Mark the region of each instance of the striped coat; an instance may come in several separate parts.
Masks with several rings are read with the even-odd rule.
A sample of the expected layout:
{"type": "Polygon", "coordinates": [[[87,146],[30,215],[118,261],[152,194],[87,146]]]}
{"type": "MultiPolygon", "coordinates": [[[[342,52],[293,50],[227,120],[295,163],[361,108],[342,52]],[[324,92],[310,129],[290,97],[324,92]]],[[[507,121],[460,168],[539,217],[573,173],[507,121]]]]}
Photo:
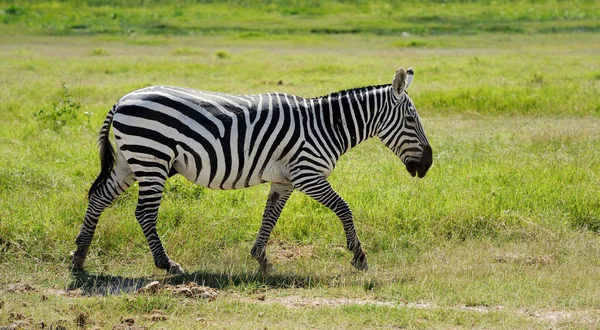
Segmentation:
{"type": "Polygon", "coordinates": [[[390,85],[357,88],[315,98],[306,98],[280,93],[249,95],[234,95],[168,86],[155,86],[137,90],[121,98],[110,111],[101,129],[100,138],[101,172],[89,191],[89,204],[73,255],[73,270],[81,270],[101,212],[120,194],[136,180],[139,184],[139,198],[136,215],[150,246],[156,266],[172,273],[181,273],[183,268],[167,256],[156,231],[156,220],[165,182],[172,175],[179,174],[199,185],[214,189],[237,189],[270,182],[271,187],[260,230],[251,252],[264,272],[270,267],[265,252],[266,243],[284,205],[293,190],[299,190],[332,209],[342,221],[349,249],[355,254],[351,264],[360,269],[367,269],[366,257],[356,234],[350,209],[344,200],[334,191],[326,180],[341,155],[364,140],[376,135],[403,161],[411,175],[424,176],[432,162],[431,150],[413,103],[404,90],[412,83],[412,70],[399,69],[390,85]],[[116,151],[109,140],[109,129],[114,128],[116,151]]]}

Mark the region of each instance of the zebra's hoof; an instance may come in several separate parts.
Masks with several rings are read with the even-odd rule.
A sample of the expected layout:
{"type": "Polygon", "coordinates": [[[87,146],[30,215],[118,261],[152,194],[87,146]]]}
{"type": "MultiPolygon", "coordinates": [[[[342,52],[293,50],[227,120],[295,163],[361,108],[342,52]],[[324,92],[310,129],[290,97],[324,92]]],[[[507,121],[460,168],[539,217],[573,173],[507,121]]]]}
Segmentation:
{"type": "Polygon", "coordinates": [[[71,258],[71,262],[69,267],[71,272],[71,273],[75,274],[80,273],[84,271],[84,265],[85,257],[82,257],[76,254],[76,251],[72,251],[70,254],[71,258]]]}
{"type": "Polygon", "coordinates": [[[177,275],[182,274],[184,273],[184,269],[178,264],[172,261],[170,262],[170,266],[167,272],[170,275],[177,275]]]}
{"type": "Polygon", "coordinates": [[[265,263],[260,263],[260,270],[259,268],[260,273],[264,276],[274,272],[275,268],[270,262],[263,262],[265,263]]]}
{"type": "Polygon", "coordinates": [[[352,259],[351,263],[355,268],[359,270],[364,271],[368,270],[368,264],[366,256],[364,253],[363,253],[358,256],[356,256],[352,259]]]}

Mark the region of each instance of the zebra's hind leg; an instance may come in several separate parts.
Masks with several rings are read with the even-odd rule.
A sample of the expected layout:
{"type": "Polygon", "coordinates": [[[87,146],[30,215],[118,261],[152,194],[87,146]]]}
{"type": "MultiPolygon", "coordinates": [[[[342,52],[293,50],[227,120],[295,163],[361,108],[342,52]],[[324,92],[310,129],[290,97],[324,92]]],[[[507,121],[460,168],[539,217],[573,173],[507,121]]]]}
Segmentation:
{"type": "Polygon", "coordinates": [[[161,269],[165,269],[170,274],[180,274],[184,272],[183,268],[177,263],[170,259],[166,253],[157,232],[156,227],[158,212],[167,176],[167,173],[155,172],[139,172],[135,172],[139,185],[139,192],[138,203],[135,214],[149,245],[156,266],[161,269]]]}
{"type": "Polygon", "coordinates": [[[259,262],[261,271],[264,275],[273,267],[268,261],[266,254],[266,246],[271,233],[278,219],[285,204],[294,189],[291,183],[271,183],[270,191],[266,205],[261,226],[254,244],[251,250],[251,256],[259,262]]]}
{"type": "Polygon", "coordinates": [[[305,174],[294,181],[294,187],[334,211],[341,221],[345,233],[348,249],[353,252],[354,256],[351,263],[357,270],[367,270],[368,266],[367,259],[355,230],[352,213],[348,205],[333,189],[325,178],[319,174],[312,176],[305,174]]]}
{"type": "Polygon", "coordinates": [[[95,232],[99,217],[104,210],[124,191],[135,181],[133,174],[127,164],[117,162],[116,166],[110,173],[107,179],[100,182],[89,194],[89,200],[87,209],[82,226],[76,240],[77,249],[71,253],[71,268],[72,272],[78,272],[83,271],[84,264],[88,250],[95,232]]]}

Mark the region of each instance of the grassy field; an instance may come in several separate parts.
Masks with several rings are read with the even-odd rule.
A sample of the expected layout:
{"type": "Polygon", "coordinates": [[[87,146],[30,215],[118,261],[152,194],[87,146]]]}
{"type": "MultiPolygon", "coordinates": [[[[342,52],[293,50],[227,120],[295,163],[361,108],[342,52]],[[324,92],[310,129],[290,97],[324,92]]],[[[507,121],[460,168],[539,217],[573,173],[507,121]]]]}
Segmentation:
{"type": "Polygon", "coordinates": [[[527,33],[544,33],[594,31],[600,31],[600,12],[596,1],[583,0],[569,1],[528,0],[498,1],[420,1],[412,0],[399,2],[376,0],[341,1],[319,0],[299,1],[277,0],[271,1],[249,0],[207,1],[174,0],[169,1],[147,0],[124,1],[120,0],[85,1],[72,0],[59,2],[29,1],[24,5],[7,1],[2,19],[14,29],[54,35],[121,34],[148,34],[209,35],[227,33],[247,37],[259,38],[268,35],[313,34],[345,34],[366,33],[380,35],[397,35],[403,32],[423,35],[440,34],[475,34],[484,32],[527,33]]]}
{"type": "Polygon", "coordinates": [[[600,134],[600,37],[598,33],[598,4],[593,1],[565,2],[557,1],[467,2],[408,2],[397,8],[390,2],[264,2],[240,1],[223,4],[176,2],[166,5],[147,0],[144,7],[117,2],[101,5],[66,2],[29,1],[26,5],[3,2],[0,29],[0,93],[2,120],[0,124],[0,326],[104,329],[219,328],[544,328],[594,329],[600,327],[600,134]],[[265,278],[257,273],[258,266],[249,252],[259,226],[269,186],[265,185],[238,191],[214,191],[198,187],[177,176],[168,181],[157,225],[168,253],[189,272],[169,278],[155,268],[148,247],[134,215],[138,187],[128,190],[102,215],[86,264],[88,273],[74,277],[68,272],[69,257],[86,208],[86,192],[100,169],[95,136],[112,103],[131,90],[158,83],[237,93],[286,92],[304,96],[316,96],[353,87],[390,83],[398,66],[414,67],[416,76],[410,91],[434,151],[434,165],[423,180],[412,179],[399,160],[376,139],[368,141],[343,156],[329,181],[354,210],[356,227],[369,258],[370,271],[358,272],[351,267],[341,225],[333,213],[300,193],[293,193],[267,247],[277,270],[265,278]],[[216,299],[187,294],[180,286],[188,283],[188,289],[204,290],[203,285],[219,290],[216,299]],[[135,294],[138,289],[156,279],[163,287],[156,293],[135,294]]]}

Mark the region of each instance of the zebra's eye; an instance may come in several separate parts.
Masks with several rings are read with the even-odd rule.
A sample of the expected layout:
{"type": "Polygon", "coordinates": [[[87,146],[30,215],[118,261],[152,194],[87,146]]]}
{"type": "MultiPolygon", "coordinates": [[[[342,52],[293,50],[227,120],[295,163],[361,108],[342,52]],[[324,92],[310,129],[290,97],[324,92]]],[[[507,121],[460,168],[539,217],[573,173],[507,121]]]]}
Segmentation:
{"type": "Polygon", "coordinates": [[[405,115],[405,118],[408,123],[414,123],[415,121],[415,117],[411,115],[405,115]]]}

